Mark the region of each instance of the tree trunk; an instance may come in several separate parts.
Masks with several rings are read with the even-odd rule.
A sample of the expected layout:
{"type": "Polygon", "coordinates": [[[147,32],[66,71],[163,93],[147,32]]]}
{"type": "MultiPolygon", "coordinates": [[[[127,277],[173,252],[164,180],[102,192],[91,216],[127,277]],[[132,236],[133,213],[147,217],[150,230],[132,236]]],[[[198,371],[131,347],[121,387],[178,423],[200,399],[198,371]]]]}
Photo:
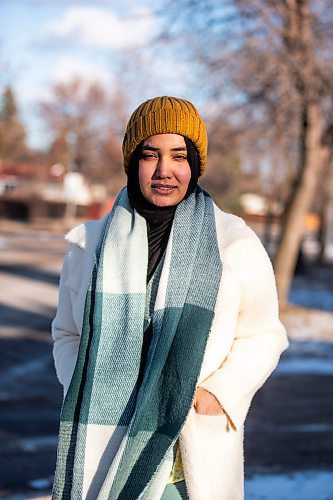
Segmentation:
{"type": "Polygon", "coordinates": [[[310,208],[316,189],[319,178],[328,157],[328,148],[322,144],[323,130],[323,125],[320,108],[317,103],[304,103],[301,143],[300,172],[298,182],[293,193],[284,223],[280,243],[275,259],[275,271],[280,305],[281,309],[287,305],[288,297],[288,292],[294,272],[301,243],[304,235],[305,225],[305,218],[310,208]]]}

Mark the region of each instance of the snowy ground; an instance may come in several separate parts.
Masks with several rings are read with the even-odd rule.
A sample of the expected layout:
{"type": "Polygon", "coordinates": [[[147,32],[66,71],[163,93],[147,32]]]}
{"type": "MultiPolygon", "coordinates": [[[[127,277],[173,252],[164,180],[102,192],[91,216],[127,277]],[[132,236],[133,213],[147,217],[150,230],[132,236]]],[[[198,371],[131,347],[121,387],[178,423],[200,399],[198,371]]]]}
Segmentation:
{"type": "MultiPolygon", "coordinates": [[[[249,415],[246,436],[246,500],[333,500],[333,268],[311,270],[294,280],[289,299],[295,304],[282,314],[290,339],[290,347],[284,354],[276,371],[256,397],[249,415]]],[[[60,236],[48,232],[28,234],[23,227],[22,232],[6,231],[0,239],[1,255],[0,270],[1,286],[0,315],[0,345],[2,356],[0,367],[0,482],[0,498],[15,500],[49,499],[54,465],[61,391],[55,378],[51,355],[51,344],[49,325],[56,304],[58,277],[64,246],[60,236]]]]}
{"type": "MultiPolygon", "coordinates": [[[[333,500],[333,472],[301,472],[285,475],[257,475],[245,481],[245,500],[333,500]]],[[[47,500],[52,498],[44,493],[31,495],[18,495],[6,496],[7,500],[47,500]]],[[[45,483],[40,482],[40,484],[45,486],[45,483]]]]}
{"type": "MultiPolygon", "coordinates": [[[[310,471],[289,474],[261,475],[257,475],[245,481],[245,500],[333,500],[333,472],[322,472],[310,471]]],[[[29,495],[18,495],[6,496],[7,500],[46,500],[52,498],[44,493],[29,495]]],[[[36,482],[35,487],[39,485],[45,487],[45,481],[36,482]]]]}
{"type": "Polygon", "coordinates": [[[285,475],[258,475],[246,481],[245,488],[245,496],[246,500],[333,500],[333,472],[322,472],[310,471],[308,472],[302,472],[285,475]]]}
{"type": "MultiPolygon", "coordinates": [[[[280,362],[274,376],[287,375],[333,376],[333,282],[328,285],[322,287],[318,284],[311,285],[311,281],[299,278],[294,283],[290,296],[296,305],[292,306],[281,316],[287,328],[290,341],[290,346],[280,362]]],[[[333,472],[310,470],[283,474],[255,474],[246,480],[245,487],[245,500],[333,500],[333,472]]],[[[306,437],[306,433],[312,433],[333,432],[333,423],[310,423],[305,425],[298,425],[298,432],[306,437]]],[[[282,426],[278,432],[285,433],[288,429],[282,426]]],[[[333,408],[333,391],[330,403],[333,408]]]]}
{"type": "Polygon", "coordinates": [[[289,295],[290,302],[306,308],[310,308],[315,309],[332,312],[333,310],[333,266],[308,266],[305,269],[303,274],[296,275],[293,282],[289,295]]]}

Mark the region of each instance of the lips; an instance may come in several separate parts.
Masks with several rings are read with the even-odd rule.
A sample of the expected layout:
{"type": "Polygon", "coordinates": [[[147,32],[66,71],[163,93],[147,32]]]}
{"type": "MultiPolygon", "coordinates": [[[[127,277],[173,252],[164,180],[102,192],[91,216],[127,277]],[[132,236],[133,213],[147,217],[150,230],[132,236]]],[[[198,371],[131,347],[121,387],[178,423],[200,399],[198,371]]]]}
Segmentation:
{"type": "Polygon", "coordinates": [[[155,192],[159,194],[166,195],[173,193],[177,188],[177,187],[173,185],[159,184],[153,184],[152,186],[151,184],[151,189],[155,192]]]}

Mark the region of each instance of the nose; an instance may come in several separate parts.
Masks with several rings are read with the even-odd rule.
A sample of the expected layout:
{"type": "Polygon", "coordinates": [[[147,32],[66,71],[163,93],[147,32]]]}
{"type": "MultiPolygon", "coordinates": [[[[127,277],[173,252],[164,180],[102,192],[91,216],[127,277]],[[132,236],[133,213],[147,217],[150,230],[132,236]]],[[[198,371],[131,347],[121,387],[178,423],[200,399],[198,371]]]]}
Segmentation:
{"type": "Polygon", "coordinates": [[[171,176],[171,168],[170,159],[163,155],[161,155],[158,160],[156,167],[155,173],[155,177],[161,179],[166,178],[170,178],[171,176]]]}

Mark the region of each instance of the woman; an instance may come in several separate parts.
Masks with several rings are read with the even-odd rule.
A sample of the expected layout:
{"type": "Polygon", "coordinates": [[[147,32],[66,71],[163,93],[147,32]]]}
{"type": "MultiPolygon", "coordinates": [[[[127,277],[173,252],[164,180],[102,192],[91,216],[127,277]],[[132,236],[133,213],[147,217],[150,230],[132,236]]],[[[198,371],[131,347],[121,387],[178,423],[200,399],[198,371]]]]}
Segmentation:
{"type": "Polygon", "coordinates": [[[89,222],[74,229],[66,236],[69,243],[60,282],[59,306],[53,324],[55,366],[65,394],[61,420],[56,475],[53,494],[54,499],[77,498],[122,500],[188,498],[192,500],[237,500],[243,498],[243,425],[252,397],[276,366],[281,353],[287,346],[285,331],[279,320],[275,285],[271,264],[259,240],[242,219],[221,211],[196,183],[206,166],[207,140],[205,125],[191,102],[172,97],[158,97],[141,104],[129,119],[123,143],[124,164],[128,179],[127,187],[121,191],[111,212],[101,221],[89,222]]]}

